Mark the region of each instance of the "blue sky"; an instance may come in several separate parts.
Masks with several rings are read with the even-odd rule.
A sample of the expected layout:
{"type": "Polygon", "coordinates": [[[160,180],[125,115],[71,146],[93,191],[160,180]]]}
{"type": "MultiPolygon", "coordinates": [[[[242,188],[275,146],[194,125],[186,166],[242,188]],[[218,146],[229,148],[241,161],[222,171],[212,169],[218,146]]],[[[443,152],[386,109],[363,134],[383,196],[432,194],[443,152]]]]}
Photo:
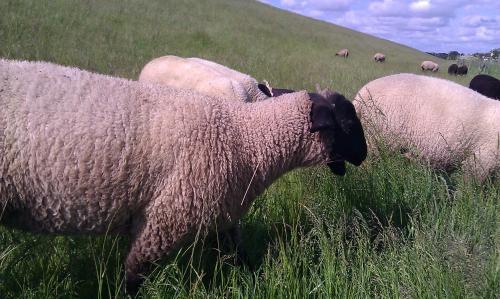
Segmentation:
{"type": "Polygon", "coordinates": [[[485,52],[495,48],[500,48],[500,0],[379,0],[375,1],[357,0],[257,0],[264,3],[300,14],[329,22],[413,47],[423,51],[442,52],[448,52],[454,50],[465,53],[485,52]]]}

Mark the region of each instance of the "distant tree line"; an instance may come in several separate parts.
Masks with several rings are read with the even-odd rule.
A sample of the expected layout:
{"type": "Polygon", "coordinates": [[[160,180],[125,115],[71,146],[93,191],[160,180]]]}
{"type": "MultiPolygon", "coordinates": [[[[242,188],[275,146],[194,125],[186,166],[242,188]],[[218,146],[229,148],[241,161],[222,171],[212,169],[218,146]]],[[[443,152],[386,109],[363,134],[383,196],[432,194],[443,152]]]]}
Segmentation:
{"type": "Polygon", "coordinates": [[[450,51],[449,53],[439,52],[426,52],[426,53],[434,56],[437,57],[448,60],[455,60],[459,58],[461,56],[465,54],[461,53],[457,52],[459,51],[450,51]]]}
{"type": "Polygon", "coordinates": [[[474,53],[473,56],[476,57],[483,59],[493,59],[497,60],[500,56],[500,48],[497,48],[490,51],[491,52],[481,53],[474,53]]]}
{"type": "Polygon", "coordinates": [[[448,59],[448,53],[440,52],[442,53],[434,52],[426,52],[426,53],[434,56],[437,57],[444,59],[448,59]]]}
{"type": "MultiPolygon", "coordinates": [[[[439,52],[426,52],[426,53],[434,56],[437,57],[448,60],[456,60],[465,54],[457,51],[450,51],[449,53],[439,52]]],[[[482,53],[479,52],[472,54],[472,56],[483,59],[498,59],[500,56],[500,48],[496,48],[488,52],[482,53]]]]}

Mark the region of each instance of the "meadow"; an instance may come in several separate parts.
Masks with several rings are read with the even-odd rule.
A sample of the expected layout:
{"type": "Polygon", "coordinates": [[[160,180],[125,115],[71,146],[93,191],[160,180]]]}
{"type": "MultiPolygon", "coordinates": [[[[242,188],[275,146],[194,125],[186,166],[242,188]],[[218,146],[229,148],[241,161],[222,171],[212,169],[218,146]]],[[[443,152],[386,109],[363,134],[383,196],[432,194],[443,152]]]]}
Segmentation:
{"type": "MultiPolygon", "coordinates": [[[[500,291],[500,179],[492,179],[482,184],[468,179],[458,171],[450,177],[397,155],[382,151],[380,157],[371,157],[359,168],[349,167],[346,177],[334,177],[326,167],[297,170],[282,177],[255,201],[250,211],[242,220],[243,244],[249,256],[249,265],[235,265],[233,251],[228,250],[215,235],[199,239],[159,262],[139,293],[141,298],[498,298],[500,291]]],[[[382,76],[402,72],[420,73],[421,60],[432,60],[441,64],[440,72],[426,75],[442,77],[466,85],[479,70],[472,62],[468,76],[450,77],[445,71],[452,62],[433,57],[411,48],[337,26],[284,12],[255,1],[241,0],[153,0],[149,1],[129,0],[1,0],[0,5],[0,58],[42,60],[135,80],[145,62],[155,57],[169,54],[187,57],[195,56],[216,61],[278,87],[313,90],[316,83],[340,92],[352,99],[357,91],[369,81],[382,76]],[[384,52],[388,60],[382,64],[372,62],[374,52],[384,52]],[[339,48],[350,48],[349,59],[334,57],[339,48]]],[[[113,298],[122,296],[124,254],[128,243],[126,237],[108,236],[59,236],[37,235],[0,227],[0,298],[113,298]]],[[[488,70],[492,75],[500,76],[500,66],[492,64],[488,70]]]]}

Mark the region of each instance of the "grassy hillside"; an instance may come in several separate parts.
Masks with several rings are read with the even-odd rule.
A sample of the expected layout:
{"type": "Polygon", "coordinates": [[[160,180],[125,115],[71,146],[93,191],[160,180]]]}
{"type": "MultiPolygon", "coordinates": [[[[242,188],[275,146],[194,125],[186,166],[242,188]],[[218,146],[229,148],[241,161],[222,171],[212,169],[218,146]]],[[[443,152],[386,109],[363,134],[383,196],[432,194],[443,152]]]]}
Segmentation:
{"type": "Polygon", "coordinates": [[[76,65],[89,70],[131,78],[136,78],[142,66],[151,58],[167,54],[203,57],[232,67],[260,79],[266,79],[276,86],[286,86],[296,88],[311,88],[317,82],[331,86],[351,96],[365,83],[384,74],[399,72],[417,72],[421,61],[425,59],[438,59],[410,48],[336,26],[295,15],[252,1],[231,1],[223,0],[199,1],[194,0],[176,1],[139,1],[135,0],[115,1],[16,1],[4,0],[0,5],[2,11],[0,56],[12,58],[51,61],[67,65],[76,65]],[[388,58],[387,64],[379,65],[373,63],[372,56],[377,50],[386,53],[388,58]],[[347,61],[333,55],[337,49],[349,47],[351,57],[347,61]]]}
{"type": "MultiPolygon", "coordinates": [[[[494,298],[500,293],[500,183],[496,180],[481,186],[457,173],[450,178],[455,191],[448,193],[443,176],[397,156],[385,154],[376,159],[371,158],[360,168],[349,168],[346,178],[334,177],[324,168],[295,171],[282,178],[259,198],[243,221],[244,243],[249,255],[250,267],[233,266],[231,252],[220,251],[216,237],[209,237],[179,251],[174,256],[159,262],[140,294],[143,298],[218,298],[343,298],[391,297],[494,298]]],[[[129,0],[1,0],[0,5],[0,57],[16,59],[43,60],[127,78],[136,78],[142,66],[153,57],[169,54],[202,57],[224,64],[280,87],[312,89],[315,83],[337,90],[352,98],[357,90],[368,81],[384,75],[403,72],[419,72],[420,61],[430,59],[440,63],[441,71],[434,75],[446,78],[447,62],[410,48],[336,26],[295,15],[249,0],[153,0],[149,1],[129,0]],[[373,54],[380,51],[387,55],[387,63],[377,64],[372,61],[373,54]],[[345,46],[351,51],[349,59],[335,58],[334,53],[345,46]]],[[[0,298],[103,298],[119,296],[123,279],[122,264],[128,239],[115,237],[60,237],[35,235],[0,228],[0,298]]],[[[454,79],[466,85],[473,74],[454,79]]]]}

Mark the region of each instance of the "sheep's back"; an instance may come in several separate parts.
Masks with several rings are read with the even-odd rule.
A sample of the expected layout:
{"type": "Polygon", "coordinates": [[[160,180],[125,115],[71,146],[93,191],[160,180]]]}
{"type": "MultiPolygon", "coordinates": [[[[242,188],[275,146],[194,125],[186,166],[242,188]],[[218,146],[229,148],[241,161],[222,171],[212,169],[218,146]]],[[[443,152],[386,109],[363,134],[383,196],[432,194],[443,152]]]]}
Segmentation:
{"type": "Polygon", "coordinates": [[[389,143],[394,142],[396,146],[411,147],[416,147],[421,155],[429,158],[431,163],[441,166],[446,167],[455,160],[461,161],[473,152],[491,143],[490,139],[500,122],[499,116],[492,115],[496,110],[494,101],[480,95],[469,89],[450,81],[429,77],[410,74],[398,74],[377,79],[367,84],[359,91],[354,103],[368,130],[378,130],[378,134],[382,134],[389,143]]]}
{"type": "Polygon", "coordinates": [[[181,137],[178,128],[167,126],[182,118],[180,105],[169,105],[177,95],[174,91],[142,85],[138,83],[45,63],[16,62],[1,60],[0,65],[0,123],[1,203],[7,203],[7,209],[15,210],[10,220],[7,212],[3,222],[15,221],[11,225],[20,225],[36,230],[66,232],[100,232],[110,229],[119,230],[128,224],[131,215],[141,209],[151,198],[156,183],[153,179],[169,169],[175,162],[165,158],[167,149],[181,137]]]}
{"type": "Polygon", "coordinates": [[[132,218],[138,219],[149,208],[160,204],[171,217],[187,217],[194,222],[209,218],[208,211],[216,211],[217,199],[225,193],[225,177],[212,175],[219,172],[231,174],[231,150],[234,129],[228,111],[228,101],[159,85],[125,80],[45,63],[18,62],[2,60],[0,64],[0,195],[0,203],[8,206],[1,223],[37,231],[68,233],[102,233],[106,231],[126,231],[132,218]],[[181,202],[175,199],[181,195],[188,199],[181,202]]]}
{"type": "Polygon", "coordinates": [[[265,94],[258,89],[258,82],[250,76],[213,62],[198,58],[183,58],[175,56],[165,56],[154,59],[143,68],[139,77],[139,81],[143,81],[152,82],[183,89],[192,90],[211,97],[221,97],[227,99],[246,102],[251,101],[258,101],[268,98],[265,94]]]}

